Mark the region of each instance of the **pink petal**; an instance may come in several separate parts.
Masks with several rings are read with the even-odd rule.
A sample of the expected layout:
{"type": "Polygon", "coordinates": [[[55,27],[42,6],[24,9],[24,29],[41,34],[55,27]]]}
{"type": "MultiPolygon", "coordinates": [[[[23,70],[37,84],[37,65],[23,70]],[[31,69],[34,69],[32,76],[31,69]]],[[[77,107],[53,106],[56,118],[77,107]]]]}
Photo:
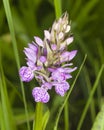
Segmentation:
{"type": "Polygon", "coordinates": [[[44,47],[43,41],[38,37],[36,36],[34,36],[35,41],[39,46],[44,47]]]}
{"type": "Polygon", "coordinates": [[[70,52],[69,53],[69,60],[71,60],[76,56],[77,52],[77,50],[75,50],[70,52]]]}

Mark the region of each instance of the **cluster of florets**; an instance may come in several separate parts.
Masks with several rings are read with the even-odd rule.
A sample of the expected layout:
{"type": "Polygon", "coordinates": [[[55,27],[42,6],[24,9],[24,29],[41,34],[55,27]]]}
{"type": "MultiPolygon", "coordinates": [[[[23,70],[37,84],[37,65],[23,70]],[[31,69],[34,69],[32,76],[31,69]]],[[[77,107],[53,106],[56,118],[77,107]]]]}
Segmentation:
{"type": "Polygon", "coordinates": [[[27,82],[31,81],[34,78],[38,81],[39,85],[39,87],[34,87],[32,91],[32,94],[36,102],[41,102],[46,103],[49,101],[50,97],[48,90],[50,90],[54,87],[56,93],[62,96],[64,96],[67,91],[69,90],[70,86],[66,79],[68,79],[72,78],[71,72],[75,71],[77,67],[72,68],[71,66],[74,64],[70,63],[70,61],[74,58],[77,52],[77,50],[69,51],[67,51],[67,47],[73,40],[73,36],[72,38],[71,33],[70,29],[71,29],[69,22],[68,24],[68,16],[66,12],[61,18],[53,23],[53,25],[51,29],[47,30],[44,31],[44,40],[42,40],[38,37],[34,36],[35,42],[33,40],[33,42],[28,44],[28,48],[24,48],[24,52],[27,58],[26,57],[27,62],[27,66],[24,66],[20,68],[19,74],[21,78],[22,81],[27,82]]]}

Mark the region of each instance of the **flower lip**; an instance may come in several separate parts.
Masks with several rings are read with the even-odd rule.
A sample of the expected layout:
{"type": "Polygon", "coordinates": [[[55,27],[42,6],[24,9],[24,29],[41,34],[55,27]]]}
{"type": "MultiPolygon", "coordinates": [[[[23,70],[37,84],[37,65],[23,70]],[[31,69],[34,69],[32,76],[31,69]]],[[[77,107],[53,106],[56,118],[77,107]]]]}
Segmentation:
{"type": "Polygon", "coordinates": [[[67,51],[62,53],[60,57],[60,61],[63,62],[71,61],[76,55],[77,54],[77,50],[74,50],[70,52],[67,51]]]}
{"type": "Polygon", "coordinates": [[[34,99],[36,102],[40,102],[47,103],[49,101],[50,97],[47,91],[45,91],[47,90],[41,87],[36,87],[32,90],[32,94],[34,98],[34,99]]]}
{"type": "Polygon", "coordinates": [[[65,81],[61,82],[60,83],[58,82],[52,84],[56,87],[55,88],[56,93],[62,96],[64,96],[64,94],[65,94],[68,89],[69,91],[70,86],[68,82],[65,81]]]}
{"type": "Polygon", "coordinates": [[[34,78],[34,74],[31,68],[29,67],[24,66],[20,68],[19,73],[20,76],[22,81],[28,82],[32,80],[34,78]]]}
{"type": "Polygon", "coordinates": [[[73,78],[72,77],[70,73],[74,71],[76,68],[70,69],[72,68],[68,69],[70,68],[65,68],[59,67],[61,68],[57,68],[57,69],[52,71],[51,76],[51,78],[55,81],[61,82],[66,80],[67,79],[73,78]]]}

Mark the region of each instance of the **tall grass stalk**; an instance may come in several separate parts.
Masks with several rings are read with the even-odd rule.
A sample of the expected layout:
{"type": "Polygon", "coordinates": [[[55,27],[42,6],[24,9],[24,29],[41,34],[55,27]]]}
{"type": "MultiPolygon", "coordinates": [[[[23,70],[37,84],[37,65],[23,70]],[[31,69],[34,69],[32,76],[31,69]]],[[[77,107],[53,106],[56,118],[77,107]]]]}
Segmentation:
{"type": "Polygon", "coordinates": [[[70,130],[69,127],[69,105],[68,101],[67,101],[64,108],[64,118],[65,130],[70,130]]]}
{"type": "MultiPolygon", "coordinates": [[[[13,23],[11,11],[10,7],[9,2],[8,0],[3,0],[3,3],[6,15],[9,27],[12,40],[13,48],[16,61],[18,70],[19,70],[20,66],[20,63],[18,54],[17,45],[16,41],[14,28],[13,23]]],[[[22,81],[21,83],[21,79],[20,81],[21,87],[23,98],[25,110],[27,121],[27,126],[28,130],[30,130],[30,128],[28,120],[28,113],[26,101],[25,96],[24,87],[22,81]]]]}
{"type": "Polygon", "coordinates": [[[54,0],[55,12],[57,20],[62,14],[62,0],[54,0]]]}
{"type": "Polygon", "coordinates": [[[64,102],[63,103],[59,109],[59,111],[57,115],[55,124],[54,129],[55,130],[57,130],[59,119],[63,110],[63,109],[65,106],[66,102],[67,102],[70,95],[73,89],[79,75],[82,69],[86,59],[87,55],[85,55],[84,59],[79,69],[74,81],[73,80],[73,84],[72,84],[68,93],[65,98],[64,102]]]}
{"type": "Polygon", "coordinates": [[[13,119],[13,112],[12,111],[10,102],[9,97],[7,92],[7,88],[4,74],[1,59],[1,54],[0,56],[0,120],[1,124],[0,122],[1,128],[1,130],[16,130],[16,125],[13,119]]]}
{"type": "MultiPolygon", "coordinates": [[[[102,96],[102,91],[101,82],[99,82],[97,89],[97,101],[99,109],[101,109],[101,99],[103,95],[102,96]]],[[[96,66],[94,66],[95,72],[96,77],[99,71],[99,63],[95,60],[95,61],[96,66]]]]}
{"type": "Polygon", "coordinates": [[[92,89],[90,93],[89,97],[85,106],[82,114],[78,124],[77,130],[80,130],[81,128],[85,117],[90,104],[92,100],[94,94],[96,90],[101,76],[104,69],[104,63],[101,67],[101,69],[100,69],[97,77],[92,89]]]}

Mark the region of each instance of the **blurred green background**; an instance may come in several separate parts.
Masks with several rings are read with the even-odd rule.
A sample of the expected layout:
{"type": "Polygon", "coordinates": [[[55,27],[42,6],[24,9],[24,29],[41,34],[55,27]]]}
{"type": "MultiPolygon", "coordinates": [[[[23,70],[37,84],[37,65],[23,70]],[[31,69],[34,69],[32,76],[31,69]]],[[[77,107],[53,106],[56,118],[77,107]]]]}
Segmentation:
{"type": "MultiPolygon", "coordinates": [[[[62,11],[63,13],[67,11],[69,15],[69,21],[71,18],[72,24],[72,30],[74,37],[74,42],[69,46],[69,50],[73,49],[77,49],[78,53],[76,57],[73,61],[75,65],[79,67],[83,60],[85,54],[87,54],[87,59],[83,69],[77,81],[74,89],[69,99],[68,104],[68,109],[69,109],[68,113],[70,130],[76,130],[77,128],[78,122],[81,115],[84,107],[89,96],[90,91],[95,81],[102,64],[104,64],[104,0],[62,0],[62,11]]],[[[56,18],[55,15],[54,3],[53,0],[9,0],[11,9],[14,26],[17,44],[21,66],[25,64],[25,57],[23,52],[23,48],[27,46],[27,44],[33,40],[33,36],[39,36],[42,38],[44,37],[43,33],[45,29],[49,29],[56,18]]],[[[24,114],[24,109],[23,102],[20,85],[19,77],[15,58],[12,43],[11,37],[2,1],[0,1],[0,52],[2,60],[2,64],[6,81],[10,104],[13,112],[17,127],[20,130],[26,130],[26,122],[24,114]]],[[[93,102],[91,105],[91,109],[89,109],[82,126],[82,129],[89,130],[91,127],[97,113],[100,109],[101,105],[104,100],[104,72],[101,77],[96,91],[94,95],[93,102]]],[[[51,117],[49,121],[47,126],[47,130],[51,130],[55,122],[54,118],[57,112],[59,106],[63,99],[55,94],[53,90],[51,94],[51,99],[49,103],[44,107],[48,107],[51,112],[51,117]]],[[[38,85],[35,80],[30,83],[24,83],[25,88],[26,99],[30,116],[29,120],[32,127],[32,121],[34,117],[35,104],[31,95],[31,91],[33,87],[38,85]]],[[[64,121],[63,116],[64,116],[63,112],[60,119],[58,130],[64,130],[64,121]]],[[[69,80],[70,85],[74,79],[76,72],[73,75],[73,79],[69,80]]]]}

